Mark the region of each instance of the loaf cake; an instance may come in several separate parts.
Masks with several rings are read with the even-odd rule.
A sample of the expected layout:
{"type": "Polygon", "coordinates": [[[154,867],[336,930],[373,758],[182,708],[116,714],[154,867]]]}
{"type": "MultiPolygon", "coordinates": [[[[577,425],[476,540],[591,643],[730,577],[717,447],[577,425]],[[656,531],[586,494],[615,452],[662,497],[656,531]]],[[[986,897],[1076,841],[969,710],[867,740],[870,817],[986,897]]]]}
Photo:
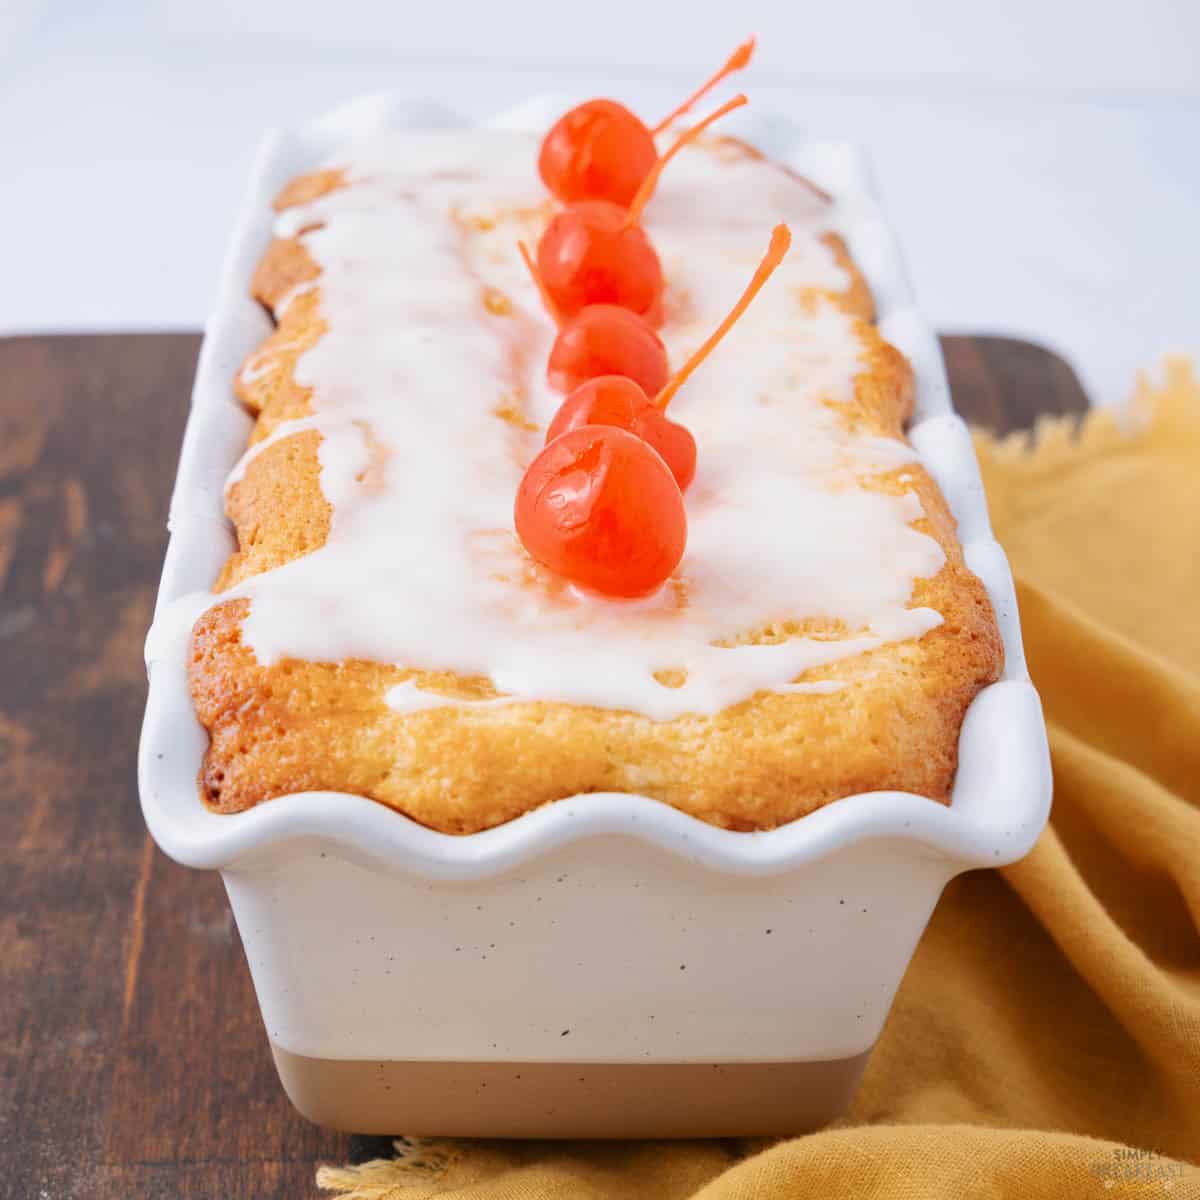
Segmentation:
{"type": "Polygon", "coordinates": [[[375,135],[348,146],[320,170],[293,180],[278,194],[275,232],[250,285],[276,327],[240,369],[232,386],[256,421],[248,449],[229,477],[225,502],[238,541],[192,634],[189,678],[197,714],[211,737],[199,787],[209,808],[231,814],[287,794],[324,789],[369,797],[437,831],[469,835],[576,793],[637,792],[728,830],[770,830],[849,794],[894,789],[948,802],[965,708],[1001,671],[1001,644],[986,590],[964,564],[952,514],[903,434],[914,396],[911,366],[874,326],[871,293],[836,231],[836,205],[808,182],[739,141],[709,133],[680,152],[643,214],[665,278],[659,333],[674,367],[706,337],[750,275],[773,223],[791,227],[792,250],[735,329],[675,398],[671,415],[689,425],[699,448],[698,469],[685,497],[688,537],[682,561],[664,585],[641,599],[616,599],[577,588],[529,556],[514,532],[513,498],[562,398],[545,377],[555,330],[517,248],[537,241],[558,207],[537,176],[538,137],[479,130],[375,135]]]}

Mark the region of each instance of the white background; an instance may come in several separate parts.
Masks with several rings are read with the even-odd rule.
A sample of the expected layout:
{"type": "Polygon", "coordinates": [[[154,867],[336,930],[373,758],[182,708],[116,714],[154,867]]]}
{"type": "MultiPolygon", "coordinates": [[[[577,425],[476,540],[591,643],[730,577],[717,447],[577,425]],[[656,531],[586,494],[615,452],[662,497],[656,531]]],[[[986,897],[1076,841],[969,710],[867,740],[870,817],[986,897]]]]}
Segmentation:
{"type": "Polygon", "coordinates": [[[698,2],[474,0],[210,0],[0,0],[0,334],[35,330],[193,328],[201,324],[213,297],[221,255],[256,142],[266,125],[299,121],[356,93],[387,87],[482,115],[545,89],[616,95],[651,118],[669,108],[751,31],[761,39],[754,69],[742,78],[757,108],[784,111],[820,136],[851,137],[867,147],[924,309],[940,329],[1028,336],[1067,355],[1098,402],[1126,395],[1136,370],[1174,349],[1200,353],[1200,3],[1177,0],[1038,0],[742,1],[720,7],[698,2]]]}

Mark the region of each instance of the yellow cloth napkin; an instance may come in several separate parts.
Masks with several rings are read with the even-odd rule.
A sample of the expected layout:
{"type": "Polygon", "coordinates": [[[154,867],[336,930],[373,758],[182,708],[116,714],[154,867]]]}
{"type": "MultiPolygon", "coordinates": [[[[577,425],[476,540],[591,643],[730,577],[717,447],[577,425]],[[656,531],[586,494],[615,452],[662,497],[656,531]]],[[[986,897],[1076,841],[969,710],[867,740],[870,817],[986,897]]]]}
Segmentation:
{"type": "Polygon", "coordinates": [[[1200,1113],[1200,387],[1186,364],[1175,362],[1162,388],[1143,386],[1126,414],[1092,412],[1083,423],[1047,420],[1029,437],[977,441],[994,524],[1015,568],[1029,662],[1046,710],[1056,777],[1052,822],[1030,856],[1012,867],[963,875],[948,887],[914,959],[850,1113],[829,1130],[782,1142],[535,1144],[439,1142],[400,1146],[402,1158],[319,1172],[320,1186],[360,1200],[409,1200],[448,1193],[469,1200],[531,1200],[548,1197],[726,1200],[848,1196],[900,1200],[1109,1197],[1199,1197],[1200,1113]]]}

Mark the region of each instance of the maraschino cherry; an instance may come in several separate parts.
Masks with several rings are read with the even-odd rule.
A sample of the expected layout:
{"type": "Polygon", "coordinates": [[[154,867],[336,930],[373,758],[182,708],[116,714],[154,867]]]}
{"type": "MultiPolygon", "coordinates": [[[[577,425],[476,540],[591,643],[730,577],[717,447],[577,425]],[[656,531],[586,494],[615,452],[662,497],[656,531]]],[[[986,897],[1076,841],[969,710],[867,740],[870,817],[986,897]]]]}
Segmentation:
{"type": "Polygon", "coordinates": [[[546,433],[546,445],[570,430],[589,425],[613,426],[625,429],[642,439],[660,455],[671,471],[681,492],[686,489],[694,477],[697,455],[695,439],[686,427],[670,419],[647,397],[647,393],[634,381],[623,376],[609,375],[589,380],[573,391],[558,410],[546,433]]]}
{"type": "Polygon", "coordinates": [[[643,211],[653,194],[663,170],[673,157],[717,120],[748,101],[740,94],[679,136],[674,145],[651,166],[627,209],[609,200],[591,199],[575,203],[554,216],[540,239],[537,251],[537,267],[543,284],[561,315],[568,318],[590,304],[615,304],[629,309],[656,325],[662,321],[663,274],[659,258],[639,221],[643,211]]]}
{"type": "Polygon", "coordinates": [[[629,310],[615,305],[589,305],[567,321],[560,329],[549,355],[547,378],[551,387],[560,392],[569,393],[586,381],[602,375],[623,376],[637,384],[648,394],[655,394],[669,379],[669,363],[665,346],[654,330],[645,320],[629,310]]]}
{"type": "Polygon", "coordinates": [[[620,375],[635,381],[648,393],[657,393],[669,379],[669,367],[666,349],[658,335],[644,319],[628,309],[609,304],[589,305],[564,322],[553,299],[547,291],[526,245],[519,242],[519,250],[549,314],[559,328],[549,356],[547,379],[552,388],[567,394],[586,381],[602,375],[620,375]]]}
{"type": "Polygon", "coordinates": [[[590,199],[606,200],[621,206],[628,206],[658,157],[653,137],[689,109],[724,78],[749,64],[754,48],[753,37],[737,49],[721,69],[667,117],[651,130],[623,104],[607,99],[591,100],[567,112],[551,129],[542,143],[538,164],[541,177],[548,188],[564,205],[590,199]]]}
{"type": "Polygon", "coordinates": [[[546,444],[570,430],[592,425],[616,426],[628,430],[648,443],[662,458],[670,469],[681,492],[686,490],[694,478],[697,456],[695,439],[687,428],[666,416],[666,409],[683,384],[707,357],[740,317],[785,256],[791,241],[789,228],[782,224],[774,229],[767,252],[742,295],[726,317],[672,378],[653,393],[632,379],[613,374],[591,379],[570,392],[547,429],[546,444]]]}
{"type": "Polygon", "coordinates": [[[586,383],[567,398],[548,431],[546,445],[527,469],[516,498],[514,517],[518,537],[534,559],[581,586],[611,597],[632,598],[648,594],[663,584],[680,561],[686,544],[687,524],[682,492],[694,475],[696,450],[690,431],[665,417],[665,410],[678,390],[732,327],[779,264],[790,245],[790,231],[781,224],[774,229],[768,251],[742,296],[714,331],[651,402],[638,384],[623,377],[606,377],[586,383]]]}
{"type": "Polygon", "coordinates": [[[668,466],[654,449],[631,432],[609,425],[588,425],[568,431],[545,447],[528,467],[517,494],[514,515],[517,534],[532,558],[582,587],[616,598],[635,598],[658,589],[678,564],[686,546],[687,524],[682,495],[668,466]]]}

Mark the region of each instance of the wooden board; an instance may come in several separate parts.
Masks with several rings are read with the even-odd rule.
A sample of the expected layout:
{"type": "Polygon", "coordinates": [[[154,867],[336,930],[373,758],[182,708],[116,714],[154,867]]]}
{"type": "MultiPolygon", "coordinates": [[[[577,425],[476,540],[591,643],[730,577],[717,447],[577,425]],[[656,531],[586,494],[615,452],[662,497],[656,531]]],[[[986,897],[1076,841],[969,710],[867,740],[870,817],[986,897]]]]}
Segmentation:
{"type": "MultiPolygon", "coordinates": [[[[141,648],[151,612],[166,539],[164,525],[199,341],[195,334],[27,337],[0,341],[0,817],[5,832],[0,842],[0,1197],[295,1197],[311,1195],[314,1164],[386,1154],[387,1140],[349,1138],[310,1127],[291,1108],[278,1085],[239,941],[218,876],[177,867],[158,852],[144,830],[136,794],[135,754],[146,689],[141,648]]],[[[1068,365],[1036,346],[1001,338],[946,338],[944,344],[956,403],[965,417],[1001,430],[1026,426],[1041,412],[1082,411],[1087,401],[1068,365]]]]}

